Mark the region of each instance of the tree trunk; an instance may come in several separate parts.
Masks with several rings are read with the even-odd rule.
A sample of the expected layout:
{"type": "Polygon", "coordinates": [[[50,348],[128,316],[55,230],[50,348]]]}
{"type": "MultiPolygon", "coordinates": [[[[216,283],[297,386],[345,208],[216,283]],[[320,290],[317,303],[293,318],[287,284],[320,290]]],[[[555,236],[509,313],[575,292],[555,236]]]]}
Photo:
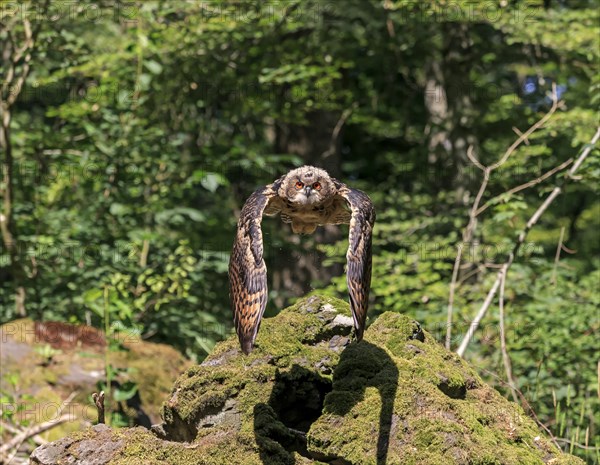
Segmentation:
{"type": "Polygon", "coordinates": [[[456,202],[463,202],[464,192],[473,188],[473,175],[467,155],[468,145],[477,145],[470,129],[470,121],[464,121],[465,115],[472,114],[472,93],[476,90],[474,84],[466,80],[469,73],[467,56],[471,47],[469,25],[449,25],[442,25],[443,44],[428,66],[425,87],[425,105],[429,113],[428,136],[428,161],[436,173],[435,183],[443,190],[455,189],[456,194],[456,202]]]}
{"type": "Polygon", "coordinates": [[[15,306],[16,314],[22,317],[26,316],[25,303],[26,292],[23,284],[24,272],[19,261],[18,248],[16,241],[16,233],[12,214],[13,210],[14,192],[14,162],[10,134],[11,113],[7,103],[3,101],[0,104],[0,117],[1,121],[0,138],[0,148],[4,154],[3,165],[3,177],[4,191],[2,192],[3,202],[2,210],[0,213],[0,231],[2,238],[4,249],[8,254],[9,260],[10,274],[15,287],[15,306]]]}
{"type": "MultiPolygon", "coordinates": [[[[11,109],[18,98],[26,82],[30,69],[30,63],[35,45],[35,41],[43,23],[40,20],[34,29],[28,17],[22,17],[22,44],[18,45],[15,40],[16,35],[17,22],[11,22],[11,28],[0,42],[2,53],[1,69],[3,77],[2,90],[0,97],[0,148],[3,154],[3,177],[4,189],[2,193],[3,203],[0,213],[0,232],[4,247],[9,256],[10,274],[15,287],[15,299],[16,313],[20,316],[26,316],[25,304],[26,292],[25,282],[26,274],[17,242],[17,233],[13,215],[14,197],[14,159],[12,150],[10,129],[12,118],[11,109]]],[[[44,17],[51,1],[47,0],[39,7],[40,17],[44,17]]]]}

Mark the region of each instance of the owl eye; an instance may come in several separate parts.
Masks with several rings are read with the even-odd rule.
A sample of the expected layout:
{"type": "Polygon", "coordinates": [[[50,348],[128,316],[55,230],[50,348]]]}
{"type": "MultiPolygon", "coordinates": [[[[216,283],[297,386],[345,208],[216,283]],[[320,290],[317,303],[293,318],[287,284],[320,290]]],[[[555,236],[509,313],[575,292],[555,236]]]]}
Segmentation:
{"type": "Polygon", "coordinates": [[[296,182],[295,186],[297,190],[299,190],[303,188],[304,187],[304,183],[301,182],[301,181],[297,181],[299,182],[296,182]]]}
{"type": "Polygon", "coordinates": [[[313,188],[318,191],[320,191],[322,187],[320,183],[319,182],[315,182],[313,185],[313,188]]]}

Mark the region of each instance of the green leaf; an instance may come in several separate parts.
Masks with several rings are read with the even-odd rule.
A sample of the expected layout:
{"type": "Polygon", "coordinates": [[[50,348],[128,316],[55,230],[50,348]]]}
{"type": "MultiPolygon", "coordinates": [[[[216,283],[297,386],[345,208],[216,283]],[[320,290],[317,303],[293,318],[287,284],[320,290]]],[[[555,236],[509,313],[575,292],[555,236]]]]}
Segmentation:
{"type": "Polygon", "coordinates": [[[120,402],[128,400],[132,398],[138,391],[138,384],[131,382],[127,382],[116,388],[113,389],[112,394],[115,401],[120,402]]]}
{"type": "Polygon", "coordinates": [[[147,60],[145,61],[144,62],[144,66],[152,73],[156,75],[160,74],[161,73],[163,69],[162,65],[158,62],[153,60],[147,60]]]}
{"type": "Polygon", "coordinates": [[[112,215],[117,216],[123,216],[130,213],[131,209],[129,206],[123,204],[117,203],[113,203],[112,205],[111,203],[109,210],[112,215]]]}

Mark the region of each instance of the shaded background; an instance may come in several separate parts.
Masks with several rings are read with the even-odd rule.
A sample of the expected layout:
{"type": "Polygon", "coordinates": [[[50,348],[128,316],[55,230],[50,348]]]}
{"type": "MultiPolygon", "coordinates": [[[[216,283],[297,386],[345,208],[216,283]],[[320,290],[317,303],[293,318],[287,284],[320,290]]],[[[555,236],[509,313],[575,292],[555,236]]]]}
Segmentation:
{"type": "MultiPolygon", "coordinates": [[[[2,101],[2,253],[0,257],[0,324],[25,315],[40,320],[57,320],[138,332],[145,339],[171,344],[189,357],[200,361],[218,341],[232,333],[227,286],[227,265],[238,213],[247,195],[298,165],[313,164],[370,195],[377,209],[370,319],[387,309],[412,315],[442,341],[446,333],[446,313],[453,265],[459,245],[465,246],[456,295],[452,347],[457,346],[526,221],[562,177],[564,171],[514,195],[503,192],[537,178],[579,153],[595,132],[598,123],[599,77],[598,2],[591,1],[426,2],[346,0],[342,1],[232,2],[0,2],[2,101]],[[474,237],[463,245],[461,236],[483,175],[467,157],[468,146],[485,165],[497,161],[517,137],[549,110],[553,85],[562,103],[546,125],[531,136],[491,177],[474,237]]],[[[598,453],[572,444],[598,447],[598,331],[600,223],[597,185],[600,167],[596,148],[570,185],[534,227],[510,271],[506,286],[507,344],[517,385],[543,424],[562,439],[564,448],[597,461],[598,453]]],[[[267,315],[272,315],[299,296],[314,291],[346,298],[344,267],[347,226],[322,228],[312,237],[291,236],[289,226],[269,217],[263,224],[270,291],[267,315]]],[[[488,381],[505,393],[506,383],[499,346],[497,306],[492,307],[467,354],[488,381]]]]}

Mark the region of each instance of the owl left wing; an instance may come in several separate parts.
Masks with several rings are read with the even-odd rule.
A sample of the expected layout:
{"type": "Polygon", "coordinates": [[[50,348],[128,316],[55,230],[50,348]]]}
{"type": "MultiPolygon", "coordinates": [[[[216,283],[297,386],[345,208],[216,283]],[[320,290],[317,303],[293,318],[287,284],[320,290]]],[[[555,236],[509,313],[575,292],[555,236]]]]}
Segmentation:
{"type": "Polygon", "coordinates": [[[229,264],[229,281],[231,305],[233,310],[234,324],[243,352],[247,354],[251,352],[267,302],[267,272],[265,263],[263,259],[263,240],[261,228],[262,215],[273,200],[278,199],[276,184],[271,184],[255,191],[246,201],[241,212],[229,264]]]}
{"type": "Polygon", "coordinates": [[[370,287],[372,266],[372,232],[376,216],[374,207],[369,197],[360,190],[349,188],[336,180],[338,184],[338,194],[345,199],[351,211],[349,231],[349,244],[347,252],[347,282],[357,341],[362,340],[366,319],[370,287]]]}

